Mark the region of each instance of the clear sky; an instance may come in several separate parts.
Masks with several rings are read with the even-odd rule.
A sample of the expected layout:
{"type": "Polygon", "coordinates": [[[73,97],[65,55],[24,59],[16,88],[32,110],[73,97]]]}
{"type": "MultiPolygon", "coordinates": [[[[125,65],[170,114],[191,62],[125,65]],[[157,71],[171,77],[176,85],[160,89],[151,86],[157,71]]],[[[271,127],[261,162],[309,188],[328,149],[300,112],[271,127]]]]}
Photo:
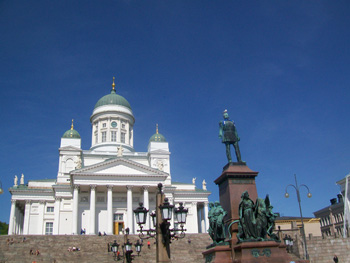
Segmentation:
{"type": "Polygon", "coordinates": [[[9,222],[11,196],[7,189],[12,186],[14,176],[24,173],[25,181],[57,177],[58,167],[58,151],[61,135],[69,129],[73,118],[75,128],[82,136],[82,148],[86,150],[91,147],[91,125],[89,119],[97,100],[111,91],[112,77],[116,76],[116,92],[126,98],[131,105],[136,120],[134,128],[135,151],[147,151],[148,141],[159,123],[159,130],[169,142],[171,154],[171,168],[173,181],[191,183],[194,176],[199,189],[204,178],[211,193],[210,201],[219,200],[218,187],[214,182],[227,162],[224,146],[218,138],[218,123],[222,118],[223,109],[227,109],[238,130],[242,158],[252,170],[260,172],[256,180],[259,197],[269,194],[275,211],[287,216],[300,216],[295,190],[289,189],[290,199],[284,198],[285,187],[293,182],[295,173],[299,183],[308,185],[313,195],[311,199],[306,198],[307,191],[302,188],[301,197],[304,216],[313,216],[313,212],[325,207],[340,191],[335,182],[345,177],[350,171],[349,109],[350,51],[350,5],[348,1],[117,1],[0,1],[0,108],[1,126],[0,177],[5,193],[0,196],[0,221],[9,222]]]}

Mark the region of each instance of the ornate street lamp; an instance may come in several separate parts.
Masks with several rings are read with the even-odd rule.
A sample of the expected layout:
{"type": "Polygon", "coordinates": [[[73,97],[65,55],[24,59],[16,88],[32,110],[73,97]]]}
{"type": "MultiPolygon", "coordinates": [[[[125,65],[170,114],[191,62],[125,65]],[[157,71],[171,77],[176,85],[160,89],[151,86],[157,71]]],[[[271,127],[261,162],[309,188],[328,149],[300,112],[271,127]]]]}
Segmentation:
{"type": "Polygon", "coordinates": [[[308,191],[307,197],[311,199],[312,195],[310,192],[309,187],[304,184],[298,186],[296,176],[294,173],[295,181],[295,185],[291,184],[287,185],[285,192],[285,197],[288,198],[289,196],[288,191],[287,193],[287,188],[290,186],[294,188],[296,190],[300,213],[302,226],[302,234],[304,242],[305,256],[307,260],[309,259],[309,255],[308,253],[306,240],[305,231],[303,220],[302,210],[301,206],[300,191],[300,187],[305,187],[308,191]]]}
{"type": "Polygon", "coordinates": [[[175,208],[175,220],[181,225],[181,234],[177,236],[177,233],[180,229],[174,228],[170,230],[170,221],[172,217],[174,206],[170,204],[167,198],[164,198],[164,195],[162,191],[162,185],[161,182],[158,186],[159,192],[158,190],[156,201],[156,211],[151,213],[150,216],[151,216],[154,229],[143,229],[143,226],[146,222],[147,214],[149,210],[143,207],[143,203],[140,203],[140,206],[134,210],[136,220],[141,230],[138,230],[140,239],[147,239],[152,237],[156,237],[157,257],[157,262],[170,262],[170,240],[173,239],[184,238],[186,229],[184,229],[182,225],[186,223],[186,217],[189,210],[184,208],[182,203],[180,203],[178,208],[175,208]]]}
{"type": "Polygon", "coordinates": [[[125,248],[126,252],[128,252],[132,251],[132,244],[128,238],[126,245],[125,243],[125,248]]]}
{"type": "Polygon", "coordinates": [[[172,205],[168,202],[168,198],[165,198],[163,204],[159,206],[161,212],[162,218],[162,220],[171,220],[172,216],[172,212],[173,212],[174,205],[172,205]]]}
{"type": "Polygon", "coordinates": [[[184,224],[186,223],[186,219],[188,211],[188,209],[184,208],[183,204],[181,201],[179,204],[179,207],[175,209],[175,215],[176,219],[179,224],[184,224]]]}
{"type": "Polygon", "coordinates": [[[138,208],[134,210],[137,224],[141,225],[146,223],[146,219],[147,213],[149,210],[147,210],[147,209],[143,207],[143,203],[142,202],[138,204],[141,206],[139,207],[138,208]]]}
{"type": "Polygon", "coordinates": [[[115,239],[114,242],[111,246],[111,249],[114,254],[116,254],[117,253],[119,249],[119,245],[116,241],[115,239]]]}
{"type": "Polygon", "coordinates": [[[138,239],[135,245],[136,252],[138,253],[138,257],[141,251],[142,245],[139,241],[138,239]]]}
{"type": "MultiPolygon", "coordinates": [[[[131,263],[132,261],[132,252],[133,254],[132,246],[132,242],[131,244],[128,238],[129,232],[129,228],[126,229],[125,230],[126,234],[124,236],[124,244],[121,246],[123,255],[122,253],[122,256],[119,251],[120,244],[118,244],[116,240],[111,244],[109,244],[110,249],[109,251],[113,252],[114,257],[115,258],[113,259],[118,261],[122,259],[120,258],[125,258],[125,259],[127,263],[131,263]]],[[[136,246],[136,250],[138,250],[137,245],[136,243],[135,248],[136,246]]]]}

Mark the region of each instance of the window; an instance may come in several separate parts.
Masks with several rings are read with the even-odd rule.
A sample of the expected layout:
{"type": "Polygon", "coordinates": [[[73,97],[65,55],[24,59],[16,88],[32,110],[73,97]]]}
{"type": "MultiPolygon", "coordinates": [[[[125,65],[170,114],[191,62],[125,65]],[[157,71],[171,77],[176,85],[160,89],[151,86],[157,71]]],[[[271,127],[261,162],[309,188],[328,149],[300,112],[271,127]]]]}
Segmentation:
{"type": "Polygon", "coordinates": [[[96,131],[95,136],[95,143],[98,143],[98,135],[96,131]]]}
{"type": "Polygon", "coordinates": [[[46,224],[45,231],[45,235],[52,235],[53,233],[53,222],[47,222],[46,224]]]}
{"type": "Polygon", "coordinates": [[[51,207],[48,206],[46,210],[46,212],[50,213],[54,212],[54,207],[49,206],[51,207]]]}
{"type": "Polygon", "coordinates": [[[106,128],[106,123],[103,123],[102,127],[105,128],[106,128]]]}
{"type": "Polygon", "coordinates": [[[102,142],[106,142],[106,132],[102,132],[102,142]]]}
{"type": "Polygon", "coordinates": [[[121,143],[125,143],[125,135],[126,135],[123,131],[121,134],[121,143]]]}
{"type": "Polygon", "coordinates": [[[117,221],[123,221],[123,214],[114,214],[114,220],[117,221]]]}
{"type": "Polygon", "coordinates": [[[122,123],[122,127],[124,130],[126,126],[125,123],[122,123]]]}
{"type": "Polygon", "coordinates": [[[116,133],[117,135],[116,131],[111,131],[111,141],[114,142],[116,141],[116,133]]]}

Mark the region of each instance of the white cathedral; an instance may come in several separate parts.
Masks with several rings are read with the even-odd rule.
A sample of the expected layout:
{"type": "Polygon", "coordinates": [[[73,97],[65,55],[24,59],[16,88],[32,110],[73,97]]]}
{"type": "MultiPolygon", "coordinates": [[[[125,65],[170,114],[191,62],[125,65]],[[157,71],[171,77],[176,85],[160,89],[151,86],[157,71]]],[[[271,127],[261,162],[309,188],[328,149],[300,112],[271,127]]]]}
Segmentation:
{"type": "MultiPolygon", "coordinates": [[[[191,183],[181,183],[172,181],[169,145],[164,136],[158,132],[158,126],[155,134],[150,137],[147,152],[135,152],[134,147],[134,127],[135,119],[129,102],[123,97],[116,93],[114,79],[111,92],[98,100],[90,118],[92,129],[91,147],[88,151],[81,149],[81,137],[73,126],[62,135],[59,151],[59,161],[57,178],[41,180],[30,180],[25,184],[23,174],[18,184],[17,175],[14,180],[14,186],[10,188],[11,197],[11,208],[8,234],[41,235],[61,235],[80,234],[84,229],[86,234],[94,235],[100,233],[113,234],[117,235],[122,233],[124,228],[129,228],[131,234],[136,234],[138,229],[133,210],[139,206],[139,202],[143,202],[144,206],[151,211],[155,209],[155,200],[158,183],[162,183],[164,193],[171,203],[177,206],[181,201],[189,211],[185,228],[188,233],[205,233],[209,227],[208,218],[208,197],[210,193],[206,188],[206,184],[203,180],[201,188],[196,188],[194,177],[191,183]]],[[[146,228],[150,228],[150,221],[148,217],[146,228]]],[[[176,222],[172,221],[172,227],[176,226],[176,222]]]]}

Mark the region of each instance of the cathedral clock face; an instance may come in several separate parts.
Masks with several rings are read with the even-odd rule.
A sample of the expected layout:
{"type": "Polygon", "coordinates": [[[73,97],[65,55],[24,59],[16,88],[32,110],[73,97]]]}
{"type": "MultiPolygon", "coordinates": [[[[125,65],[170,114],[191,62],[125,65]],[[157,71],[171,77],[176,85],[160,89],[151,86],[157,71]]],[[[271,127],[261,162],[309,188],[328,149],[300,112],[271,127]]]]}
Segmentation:
{"type": "Polygon", "coordinates": [[[111,124],[112,127],[115,128],[117,127],[117,124],[114,120],[111,124]]]}

